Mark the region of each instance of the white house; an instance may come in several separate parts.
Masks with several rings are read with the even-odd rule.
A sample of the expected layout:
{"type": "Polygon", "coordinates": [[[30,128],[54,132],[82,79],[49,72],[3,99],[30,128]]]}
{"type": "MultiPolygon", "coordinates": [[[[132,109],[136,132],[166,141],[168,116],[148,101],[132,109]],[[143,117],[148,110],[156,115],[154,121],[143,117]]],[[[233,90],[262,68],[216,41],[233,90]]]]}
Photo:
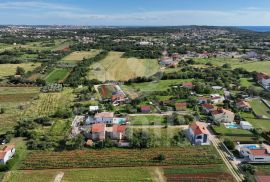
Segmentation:
{"type": "Polygon", "coordinates": [[[111,124],[113,122],[114,114],[113,112],[101,112],[103,113],[99,113],[95,114],[94,119],[96,124],[97,123],[102,123],[111,124]]]}
{"type": "Polygon", "coordinates": [[[215,123],[232,123],[234,121],[235,115],[233,112],[222,108],[218,108],[218,109],[211,112],[212,118],[215,123]]]}
{"type": "Polygon", "coordinates": [[[90,112],[94,112],[99,110],[99,106],[89,106],[89,110],[90,112]]]}
{"type": "Polygon", "coordinates": [[[245,121],[241,121],[240,124],[241,128],[245,130],[249,130],[253,129],[253,127],[249,122],[245,121]]]}
{"type": "Polygon", "coordinates": [[[222,96],[219,94],[212,94],[210,95],[211,97],[211,101],[215,104],[221,103],[225,100],[224,96],[222,96]]]}
{"type": "Polygon", "coordinates": [[[196,122],[189,125],[188,134],[189,138],[191,143],[197,145],[208,145],[210,144],[209,137],[209,133],[205,126],[201,123],[200,122],[196,122]]]}
{"type": "Polygon", "coordinates": [[[7,145],[9,146],[5,146],[0,152],[0,164],[5,164],[14,156],[15,152],[15,146],[13,145],[7,145]]]}
{"type": "Polygon", "coordinates": [[[262,162],[260,163],[266,162],[270,162],[270,146],[266,145],[267,144],[262,144],[259,148],[255,147],[255,148],[247,146],[245,146],[245,145],[240,148],[240,154],[248,160],[252,162],[262,162]]]}

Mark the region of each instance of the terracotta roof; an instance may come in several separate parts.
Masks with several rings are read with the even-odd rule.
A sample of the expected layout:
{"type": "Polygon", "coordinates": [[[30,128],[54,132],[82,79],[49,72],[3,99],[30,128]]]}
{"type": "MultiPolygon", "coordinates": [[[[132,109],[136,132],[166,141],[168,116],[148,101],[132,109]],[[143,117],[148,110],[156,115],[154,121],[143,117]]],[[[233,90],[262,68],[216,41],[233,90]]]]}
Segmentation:
{"type": "Polygon", "coordinates": [[[141,110],[151,110],[151,106],[141,106],[141,110]]]}
{"type": "Polygon", "coordinates": [[[203,104],[202,107],[208,109],[214,109],[215,107],[211,104],[203,104]]]}
{"type": "Polygon", "coordinates": [[[205,97],[199,97],[198,100],[208,101],[207,100],[209,99],[205,97]]]}
{"type": "Polygon", "coordinates": [[[113,132],[116,132],[121,133],[125,132],[126,128],[127,128],[126,125],[113,125],[113,132]]]}
{"type": "Polygon", "coordinates": [[[14,147],[15,149],[15,145],[9,145],[5,146],[2,150],[3,152],[7,152],[13,149],[14,147]]]}
{"type": "Polygon", "coordinates": [[[212,115],[215,115],[222,114],[222,113],[227,115],[231,115],[235,114],[231,111],[224,109],[220,108],[216,110],[211,112],[212,115]]]}
{"type": "Polygon", "coordinates": [[[113,118],[114,117],[114,113],[112,112],[101,112],[103,113],[99,113],[95,114],[95,118],[113,118]]]}
{"type": "Polygon", "coordinates": [[[103,123],[99,123],[97,124],[93,124],[91,129],[93,133],[97,133],[105,131],[106,126],[107,125],[103,123]]]}
{"type": "Polygon", "coordinates": [[[199,122],[195,122],[195,123],[190,124],[190,128],[192,129],[194,134],[197,135],[204,134],[208,134],[208,131],[203,124],[199,122]]]}
{"type": "Polygon", "coordinates": [[[221,99],[221,96],[216,96],[211,98],[212,100],[221,99]]]}
{"type": "Polygon", "coordinates": [[[6,154],[6,152],[2,151],[0,151],[0,159],[4,159],[4,158],[6,154]]]}
{"type": "Polygon", "coordinates": [[[239,107],[247,107],[251,108],[250,104],[248,102],[244,101],[240,101],[235,104],[239,107]]]}
{"type": "Polygon", "coordinates": [[[263,175],[258,176],[257,177],[259,180],[259,182],[269,182],[270,180],[270,174],[269,176],[263,175]]]}
{"type": "Polygon", "coordinates": [[[185,82],[187,83],[183,83],[182,86],[185,87],[193,87],[193,83],[191,82],[185,82]]]}
{"type": "Polygon", "coordinates": [[[270,154],[268,154],[266,149],[252,149],[250,150],[251,154],[252,154],[256,156],[269,156],[270,154]]]}
{"type": "Polygon", "coordinates": [[[183,103],[177,103],[176,102],[175,107],[180,108],[187,107],[187,103],[185,102],[181,102],[183,103]]]}

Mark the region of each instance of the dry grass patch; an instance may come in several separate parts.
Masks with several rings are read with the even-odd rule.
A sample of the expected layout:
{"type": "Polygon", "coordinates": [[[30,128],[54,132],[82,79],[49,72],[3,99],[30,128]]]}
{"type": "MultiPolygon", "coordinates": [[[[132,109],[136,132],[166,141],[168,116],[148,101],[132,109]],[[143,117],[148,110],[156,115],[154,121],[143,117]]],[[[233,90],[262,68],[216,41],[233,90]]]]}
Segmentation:
{"type": "Polygon", "coordinates": [[[97,55],[97,54],[101,51],[97,50],[92,49],[91,51],[79,51],[73,52],[64,58],[63,57],[62,61],[69,62],[73,62],[82,61],[84,59],[88,59],[93,57],[97,55]]]}
{"type": "Polygon", "coordinates": [[[33,71],[33,70],[41,65],[40,63],[23,63],[21,64],[0,64],[0,78],[6,77],[9,76],[14,75],[16,72],[17,67],[21,67],[25,69],[25,71],[33,71]]]}

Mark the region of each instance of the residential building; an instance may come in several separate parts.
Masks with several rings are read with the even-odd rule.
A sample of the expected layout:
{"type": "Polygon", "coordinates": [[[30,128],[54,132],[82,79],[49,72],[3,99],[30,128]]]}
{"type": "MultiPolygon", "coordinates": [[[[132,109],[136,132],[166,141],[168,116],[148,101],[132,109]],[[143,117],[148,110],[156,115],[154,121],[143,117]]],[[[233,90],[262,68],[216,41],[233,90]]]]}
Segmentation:
{"type": "Polygon", "coordinates": [[[13,145],[8,145],[4,147],[0,152],[0,164],[6,164],[15,154],[15,146],[13,145]]]}
{"type": "Polygon", "coordinates": [[[202,107],[202,111],[207,114],[208,114],[215,110],[215,106],[211,104],[203,104],[202,107]]]}
{"type": "Polygon", "coordinates": [[[221,103],[226,99],[222,96],[218,94],[211,94],[210,97],[211,95],[211,99],[212,103],[216,104],[221,103]]]}
{"type": "Polygon", "coordinates": [[[94,112],[99,111],[99,106],[89,106],[89,110],[90,112],[94,112]]]}
{"type": "Polygon", "coordinates": [[[128,100],[128,99],[123,91],[118,91],[113,93],[112,92],[112,96],[111,98],[113,105],[119,105],[119,104],[124,102],[128,100]]]}
{"type": "Polygon", "coordinates": [[[209,99],[205,97],[199,97],[198,99],[198,103],[201,104],[207,104],[209,99]]]}
{"type": "Polygon", "coordinates": [[[236,103],[236,108],[242,111],[248,112],[249,111],[253,108],[251,106],[248,102],[241,100],[237,102],[236,103]]]}
{"type": "Polygon", "coordinates": [[[183,83],[182,86],[183,88],[192,89],[193,89],[194,86],[192,82],[185,82],[187,83],[183,83]]]}
{"type": "Polygon", "coordinates": [[[141,106],[141,112],[144,113],[150,113],[151,111],[151,106],[141,106]]]}
{"type": "Polygon", "coordinates": [[[211,112],[212,118],[215,123],[230,123],[234,121],[235,115],[234,113],[228,110],[220,108],[218,108],[218,109],[211,112]]]}
{"type": "Polygon", "coordinates": [[[267,89],[269,89],[270,87],[270,76],[263,73],[258,73],[257,76],[257,81],[261,84],[267,89]]]}
{"type": "Polygon", "coordinates": [[[96,123],[98,124],[93,124],[91,128],[91,139],[94,141],[100,141],[105,140],[106,128],[106,124],[102,123],[96,123]]]}
{"type": "Polygon", "coordinates": [[[192,144],[197,145],[209,145],[210,143],[209,137],[209,133],[206,127],[203,123],[197,122],[195,122],[189,125],[188,134],[190,140],[192,144]]]}
{"type": "Polygon", "coordinates": [[[249,122],[245,121],[241,121],[240,123],[240,127],[245,130],[249,130],[253,129],[253,127],[249,122]]]}
{"type": "Polygon", "coordinates": [[[114,114],[113,112],[103,112],[99,113],[96,113],[94,117],[95,124],[96,123],[102,123],[111,124],[113,122],[114,114]]]}
{"type": "Polygon", "coordinates": [[[185,102],[180,102],[182,103],[176,103],[175,106],[176,111],[183,111],[187,109],[187,105],[189,105],[185,102]]]}
{"type": "Polygon", "coordinates": [[[117,140],[123,140],[125,136],[125,132],[127,128],[127,126],[125,125],[120,125],[114,124],[116,125],[113,125],[111,136],[112,139],[117,140]]]}
{"type": "Polygon", "coordinates": [[[240,148],[240,155],[244,156],[246,159],[247,160],[253,162],[258,162],[262,163],[266,162],[269,163],[270,161],[270,146],[265,144],[263,144],[258,148],[248,147],[244,146],[240,148]]]}

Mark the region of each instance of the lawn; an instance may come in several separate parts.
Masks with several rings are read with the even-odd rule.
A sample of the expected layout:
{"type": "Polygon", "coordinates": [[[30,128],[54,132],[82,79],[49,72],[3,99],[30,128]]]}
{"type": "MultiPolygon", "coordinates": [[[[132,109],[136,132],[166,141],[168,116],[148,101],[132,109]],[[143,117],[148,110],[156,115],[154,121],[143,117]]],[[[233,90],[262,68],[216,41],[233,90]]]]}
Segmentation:
{"type": "Polygon", "coordinates": [[[260,128],[265,131],[270,131],[270,120],[262,119],[258,119],[251,113],[241,113],[241,117],[245,118],[244,119],[252,124],[254,128],[260,128]]]}
{"type": "Polygon", "coordinates": [[[62,81],[69,75],[70,71],[69,69],[64,69],[59,68],[55,69],[47,75],[45,80],[47,80],[45,81],[49,83],[53,83],[57,82],[62,81]]]}
{"type": "Polygon", "coordinates": [[[149,181],[153,181],[152,178],[151,173],[153,173],[153,168],[143,168],[137,167],[139,168],[113,168],[91,169],[83,169],[61,170],[47,170],[37,171],[39,170],[31,171],[15,171],[11,172],[11,174],[8,178],[8,182],[18,182],[16,181],[25,182],[46,182],[53,181],[58,173],[63,172],[64,176],[62,180],[66,182],[79,182],[84,181],[107,182],[115,181],[120,182],[126,182],[149,181]]]}
{"type": "Polygon", "coordinates": [[[0,115],[0,134],[5,132],[11,130],[12,128],[16,123],[19,118],[21,112],[23,111],[19,109],[19,105],[20,106],[28,105],[33,99],[37,97],[39,92],[39,88],[37,87],[0,87],[0,107],[4,107],[5,113],[0,115]]]}
{"type": "Polygon", "coordinates": [[[208,59],[202,58],[198,58],[194,59],[199,65],[208,63],[212,63],[212,64],[217,66],[221,66],[225,64],[229,64],[233,65],[241,63],[240,62],[240,60],[235,58],[234,59],[232,58],[206,58],[208,59]]]}
{"type": "Polygon", "coordinates": [[[44,151],[34,151],[29,154],[25,160],[21,163],[21,169],[45,169],[72,168],[97,167],[97,168],[106,166],[107,167],[131,167],[154,166],[164,166],[187,165],[196,165],[217,164],[221,164],[223,163],[216,151],[212,146],[191,146],[187,147],[186,146],[182,147],[161,147],[146,149],[123,149],[113,148],[98,150],[91,149],[87,150],[79,150],[58,152],[44,151]],[[162,161],[153,160],[161,153],[165,155],[166,159],[162,161]]]}
{"type": "Polygon", "coordinates": [[[149,115],[151,116],[131,116],[129,119],[129,123],[130,121],[131,125],[165,125],[166,123],[166,118],[165,118],[162,116],[153,116],[149,115]]]}
{"type": "Polygon", "coordinates": [[[5,77],[15,75],[17,67],[21,67],[25,69],[25,71],[33,71],[33,70],[41,65],[40,63],[23,63],[19,64],[0,64],[0,79],[3,79],[5,77]]]}
{"type": "Polygon", "coordinates": [[[97,55],[100,51],[98,50],[93,49],[90,51],[79,51],[73,52],[67,56],[62,59],[61,61],[66,62],[75,62],[75,63],[79,61],[82,61],[84,59],[88,59],[93,57],[97,55]]]}
{"type": "Polygon", "coordinates": [[[217,135],[227,136],[231,136],[246,137],[252,137],[253,135],[250,131],[241,129],[233,129],[227,128],[222,124],[219,126],[214,126],[213,124],[212,128],[214,129],[215,133],[219,134],[217,135]]]}
{"type": "Polygon", "coordinates": [[[133,84],[127,87],[130,87],[139,91],[143,92],[160,91],[166,91],[172,86],[176,85],[180,86],[182,83],[187,82],[191,82],[194,80],[192,79],[176,79],[172,80],[161,80],[152,82],[136,83],[133,84]]]}
{"type": "Polygon", "coordinates": [[[246,70],[251,72],[253,71],[262,72],[270,75],[270,61],[259,61],[255,62],[249,62],[236,64],[232,65],[232,68],[238,68],[240,67],[246,69],[246,70]]]}
{"type": "Polygon", "coordinates": [[[90,66],[90,70],[88,74],[88,78],[91,79],[96,79],[102,81],[110,80],[119,81],[126,81],[133,78],[140,77],[148,77],[153,75],[158,72],[160,68],[157,60],[153,59],[148,59],[126,58],[122,58],[123,53],[119,52],[110,52],[106,58],[90,66]]]}
{"type": "Polygon", "coordinates": [[[266,175],[270,175],[270,165],[255,165],[256,167],[256,172],[257,170],[256,174],[266,175]]]}
{"type": "Polygon", "coordinates": [[[253,110],[257,115],[262,116],[264,117],[262,118],[269,119],[270,119],[270,109],[260,100],[262,99],[254,99],[251,101],[251,105],[253,110]]]}

